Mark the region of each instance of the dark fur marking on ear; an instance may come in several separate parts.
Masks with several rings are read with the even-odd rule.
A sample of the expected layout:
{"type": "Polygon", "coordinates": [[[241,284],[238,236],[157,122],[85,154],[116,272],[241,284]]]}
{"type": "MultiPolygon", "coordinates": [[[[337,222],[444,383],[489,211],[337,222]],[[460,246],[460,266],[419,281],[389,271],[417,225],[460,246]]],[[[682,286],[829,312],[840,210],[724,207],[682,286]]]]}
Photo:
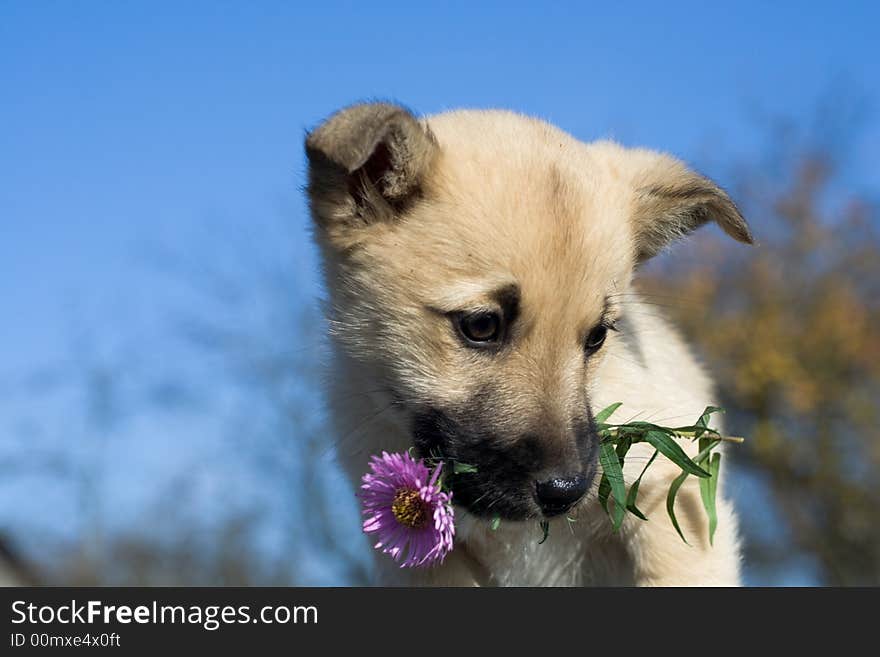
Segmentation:
{"type": "Polygon", "coordinates": [[[642,262],[655,255],[671,242],[693,231],[713,219],[732,239],[752,245],[753,239],[748,226],[739,209],[726,192],[710,180],[690,171],[673,182],[652,184],[638,188],[636,192],[639,203],[636,220],[636,237],[638,253],[638,262],[642,262]]]}
{"type": "Polygon", "coordinates": [[[690,183],[678,186],[668,185],[657,185],[644,188],[638,191],[646,195],[660,197],[672,200],[691,201],[696,201],[703,198],[709,197],[717,193],[713,186],[708,185],[700,181],[695,181],[690,183]]]}
{"type": "Polygon", "coordinates": [[[371,103],[351,106],[336,113],[307,135],[305,145],[309,163],[309,179],[308,190],[313,218],[335,246],[340,249],[358,238],[358,229],[375,222],[400,220],[405,209],[422,196],[423,182],[431,167],[439,147],[431,131],[406,108],[389,103],[371,103]]]}

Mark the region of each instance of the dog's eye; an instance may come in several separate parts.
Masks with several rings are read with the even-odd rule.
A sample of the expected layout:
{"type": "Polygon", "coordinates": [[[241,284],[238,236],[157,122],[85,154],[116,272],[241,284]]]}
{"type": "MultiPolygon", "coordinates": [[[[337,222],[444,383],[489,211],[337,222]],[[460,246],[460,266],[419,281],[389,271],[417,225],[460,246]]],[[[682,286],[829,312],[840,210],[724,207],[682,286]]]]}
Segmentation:
{"type": "Polygon", "coordinates": [[[596,352],[603,344],[606,338],[608,327],[604,324],[599,324],[591,330],[586,340],[585,347],[585,351],[588,356],[596,352]]]}
{"type": "Polygon", "coordinates": [[[501,319],[497,313],[485,311],[478,312],[461,315],[458,320],[458,326],[461,333],[467,341],[474,343],[490,343],[498,340],[501,332],[501,319]]]}

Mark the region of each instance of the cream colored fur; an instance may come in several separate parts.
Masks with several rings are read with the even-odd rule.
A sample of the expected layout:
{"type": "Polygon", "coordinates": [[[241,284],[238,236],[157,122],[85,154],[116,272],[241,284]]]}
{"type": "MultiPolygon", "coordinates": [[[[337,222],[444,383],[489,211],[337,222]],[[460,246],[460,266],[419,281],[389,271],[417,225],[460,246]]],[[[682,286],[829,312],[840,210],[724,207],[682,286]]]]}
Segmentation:
{"type": "MultiPolygon", "coordinates": [[[[508,112],[465,110],[422,119],[424,134],[398,163],[394,189],[419,190],[402,210],[380,198],[381,182],[363,192],[375,196],[368,211],[358,209],[339,184],[353,169],[333,140],[351,139],[348,124],[310,136],[312,167],[311,198],[330,294],[328,312],[334,348],[329,394],[339,459],[356,486],[372,453],[406,450],[412,443],[408,400],[444,405],[461,402],[484,380],[500,386],[506,396],[491,421],[510,432],[538,417],[549,426],[564,423],[586,391],[594,412],[616,401],[624,402],[613,418],[688,424],[717,399],[710,380],[656,305],[643,302],[632,280],[638,263],[711,218],[741,242],[751,239],[733,204],[721,191],[668,156],[605,142],[586,144],[545,123],[508,112]],[[445,318],[434,313],[480,302],[486,290],[513,281],[522,289],[522,340],[507,358],[489,360],[460,347],[445,318]],[[620,328],[585,365],[578,335],[600,318],[607,297],[620,328]],[[416,162],[413,180],[407,181],[407,162],[416,162]]],[[[628,516],[617,534],[596,499],[596,485],[570,514],[577,520],[553,519],[548,540],[540,546],[537,521],[502,522],[498,531],[458,507],[456,547],[442,566],[426,570],[399,569],[386,555],[375,552],[380,583],[450,585],[738,585],[740,561],[736,516],[721,486],[719,490],[717,534],[711,547],[696,478],[690,477],[678,495],[676,511],[690,545],[677,536],[665,510],[666,491],[679,470],[659,457],[642,482],[639,505],[650,521],[628,516]]],[[[626,480],[635,480],[653,450],[637,444],[626,459],[626,480]]],[[[693,444],[682,444],[693,455],[693,444]]]]}

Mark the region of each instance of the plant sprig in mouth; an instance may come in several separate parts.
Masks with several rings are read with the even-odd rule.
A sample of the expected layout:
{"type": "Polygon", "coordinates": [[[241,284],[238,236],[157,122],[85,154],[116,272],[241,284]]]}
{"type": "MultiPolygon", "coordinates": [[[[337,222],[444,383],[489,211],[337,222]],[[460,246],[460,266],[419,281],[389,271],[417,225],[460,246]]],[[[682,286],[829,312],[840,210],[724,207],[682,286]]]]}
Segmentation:
{"type": "Polygon", "coordinates": [[[619,529],[627,512],[643,520],[648,520],[637,505],[640,484],[645,474],[657,457],[661,454],[681,468],[681,474],[672,481],[666,498],[666,509],[673,525],[680,537],[687,543],[674,511],[675,499],[683,483],[691,475],[699,477],[701,498],[709,521],[709,539],[712,544],[717,526],[716,496],[721,454],[713,451],[724,441],[742,443],[743,438],[723,436],[709,425],[712,414],[723,412],[721,407],[708,406],[693,425],[667,427],[644,421],[632,421],[616,425],[607,421],[623,403],[617,402],[600,411],[595,417],[600,440],[600,460],[603,470],[598,492],[599,501],[611,520],[615,531],[619,529]],[[627,488],[623,475],[625,457],[632,445],[644,441],[655,447],[654,452],[635,481],[627,488]],[[692,460],[676,441],[683,439],[699,441],[699,452],[692,460]],[[609,498],[614,501],[609,508],[609,498]]]}
{"type": "MultiPolygon", "coordinates": [[[[718,522],[716,504],[717,487],[720,468],[721,454],[713,451],[723,442],[743,443],[743,438],[723,435],[709,425],[712,414],[724,412],[722,407],[708,406],[693,425],[667,427],[644,421],[633,421],[617,424],[607,421],[622,405],[621,401],[603,408],[594,418],[600,439],[600,462],[603,471],[598,490],[598,498],[603,509],[609,517],[615,531],[619,531],[627,512],[644,521],[649,520],[637,505],[639,490],[643,477],[658,456],[662,455],[680,467],[682,472],[671,482],[666,501],[666,509],[674,528],[684,542],[688,544],[675,513],[675,500],[682,485],[689,476],[699,477],[701,499],[709,521],[709,540],[712,545],[718,522]],[[623,473],[625,458],[633,444],[646,442],[655,447],[654,452],[635,481],[627,487],[623,473]],[[699,440],[699,452],[692,460],[678,444],[679,440],[699,440]]],[[[550,521],[543,518],[539,523],[541,534],[540,545],[548,539],[550,521]]],[[[493,530],[499,526],[500,518],[494,517],[491,526],[493,530]]]]}

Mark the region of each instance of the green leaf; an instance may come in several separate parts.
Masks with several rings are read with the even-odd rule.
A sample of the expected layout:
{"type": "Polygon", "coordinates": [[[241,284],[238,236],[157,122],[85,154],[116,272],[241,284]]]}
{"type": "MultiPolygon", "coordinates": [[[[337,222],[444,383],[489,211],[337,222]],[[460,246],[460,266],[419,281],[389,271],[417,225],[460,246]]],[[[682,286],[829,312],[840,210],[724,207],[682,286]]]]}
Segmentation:
{"type": "Polygon", "coordinates": [[[594,420],[597,424],[600,423],[604,423],[622,404],[622,402],[618,402],[608,406],[602,410],[594,416],[594,420]]]}
{"type": "Polygon", "coordinates": [[[725,411],[723,407],[707,406],[698,422],[704,426],[708,426],[708,421],[711,415],[717,413],[724,413],[725,411]]]}
{"type": "Polygon", "coordinates": [[[616,501],[611,514],[612,525],[614,530],[615,531],[619,530],[622,524],[626,511],[625,504],[618,504],[616,501]]]}
{"type": "Polygon", "coordinates": [[[500,520],[501,522],[500,516],[497,515],[492,518],[490,525],[490,529],[493,531],[497,531],[500,525],[500,520]]]}
{"type": "Polygon", "coordinates": [[[690,474],[684,470],[671,484],[667,497],[666,508],[675,529],[684,542],[689,545],[680,527],[674,512],[674,502],[679,489],[689,475],[690,474]]]}
{"type": "Polygon", "coordinates": [[[453,473],[456,474],[475,473],[478,471],[476,466],[465,463],[457,462],[457,461],[453,463],[453,473]]]}
{"type": "Polygon", "coordinates": [[[608,501],[611,491],[610,483],[608,478],[603,472],[598,489],[598,498],[602,507],[606,514],[609,514],[608,505],[608,501]]]}
{"type": "MultiPolygon", "coordinates": [[[[709,519],[710,545],[713,542],[714,532],[717,525],[717,515],[715,511],[715,495],[717,488],[717,478],[718,468],[720,464],[720,454],[715,454],[716,459],[710,460],[709,471],[712,477],[699,479],[700,485],[701,497],[709,519]]],[[[711,450],[720,444],[721,440],[701,439],[700,444],[703,448],[694,459],[694,463],[701,464],[711,457],[711,450]]]]}
{"type": "Polygon", "coordinates": [[[633,421],[621,426],[627,429],[630,429],[638,431],[645,430],[653,430],[669,434],[673,433],[671,429],[657,425],[653,423],[645,421],[633,421]]]}
{"type": "Polygon", "coordinates": [[[709,520],[709,531],[710,545],[713,544],[714,536],[717,526],[716,496],[721,454],[716,452],[711,458],[709,468],[711,475],[710,479],[700,479],[700,489],[702,501],[709,520]]]}
{"type": "Polygon", "coordinates": [[[622,468],[624,462],[625,456],[632,444],[632,440],[630,436],[625,435],[618,441],[615,450],[619,462],[622,468]]]}
{"type": "Polygon", "coordinates": [[[698,438],[707,430],[709,430],[709,422],[711,415],[715,413],[724,412],[724,408],[712,406],[707,406],[697,423],[698,427],[702,428],[703,431],[697,430],[694,436],[698,438]]]}
{"type": "MultiPolygon", "coordinates": [[[[612,513],[612,520],[615,530],[619,529],[625,514],[626,504],[626,490],[619,456],[612,444],[607,443],[600,446],[600,462],[604,472],[603,476],[609,483],[614,504],[614,509],[612,513]]],[[[607,500],[605,508],[607,512],[607,500]]]]}
{"type": "Polygon", "coordinates": [[[710,454],[712,449],[713,449],[721,444],[720,440],[701,439],[700,442],[702,449],[693,460],[695,464],[702,465],[706,461],[710,454]],[[704,440],[706,441],[705,447],[703,445],[704,440]]]}
{"type": "Polygon", "coordinates": [[[709,477],[710,473],[705,471],[690,459],[674,439],[664,433],[656,431],[649,431],[646,436],[647,441],[668,458],[688,473],[700,477],[709,477]]]}
{"type": "MultiPolygon", "coordinates": [[[[700,437],[699,442],[700,452],[695,461],[701,464],[708,458],[710,477],[699,480],[701,499],[709,521],[709,533],[710,545],[713,544],[715,531],[717,527],[716,495],[719,469],[720,465],[720,453],[710,455],[712,449],[720,444],[721,440],[705,437],[700,437]]],[[[698,422],[702,425],[706,425],[713,410],[718,411],[717,407],[708,407],[698,422]]],[[[706,432],[694,435],[706,436],[706,432]]]]}
{"type": "Polygon", "coordinates": [[[652,456],[644,467],[638,478],[636,480],[631,486],[628,492],[626,502],[626,509],[641,519],[647,522],[648,518],[637,508],[636,503],[641,480],[648,468],[653,462],[659,453],[656,449],[652,456]]]}
{"type": "Polygon", "coordinates": [[[636,507],[636,502],[640,481],[636,481],[630,488],[626,500],[626,509],[630,511],[634,515],[647,522],[648,518],[636,507]]]}
{"type": "MultiPolygon", "coordinates": [[[[674,512],[674,502],[679,489],[690,473],[684,470],[671,484],[667,497],[666,508],[674,527],[684,542],[688,543],[681,530],[674,512]]],[[[717,440],[712,440],[706,448],[699,453],[695,459],[696,462],[701,462],[708,457],[712,449],[721,442],[717,440]]],[[[712,525],[711,514],[710,517],[710,540],[711,542],[712,525]]],[[[720,461],[716,461],[715,466],[717,467],[720,461]]],[[[715,454],[714,457],[720,457],[720,454],[715,454]]],[[[705,479],[700,480],[701,486],[705,479]]],[[[713,492],[713,505],[714,503],[714,490],[713,492]]],[[[715,522],[717,526],[717,515],[715,522]]],[[[712,466],[710,465],[710,471],[712,466]]]]}
{"type": "Polygon", "coordinates": [[[549,534],[549,520],[543,520],[539,523],[543,533],[542,539],[538,543],[539,545],[545,542],[549,534]]]}

